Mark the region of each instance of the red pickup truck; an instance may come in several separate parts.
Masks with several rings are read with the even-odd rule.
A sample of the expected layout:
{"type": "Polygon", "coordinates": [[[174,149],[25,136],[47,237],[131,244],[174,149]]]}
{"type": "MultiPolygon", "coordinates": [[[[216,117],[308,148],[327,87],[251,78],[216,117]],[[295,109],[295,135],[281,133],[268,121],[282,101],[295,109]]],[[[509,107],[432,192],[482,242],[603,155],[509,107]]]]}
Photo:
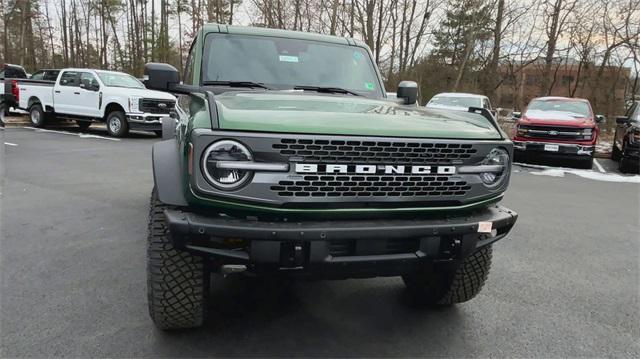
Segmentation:
{"type": "Polygon", "coordinates": [[[594,115],[588,100],[584,99],[560,97],[540,97],[532,100],[517,121],[513,136],[513,140],[516,159],[527,159],[531,157],[547,157],[564,158],[578,160],[582,168],[592,168],[595,146],[599,132],[597,123],[603,121],[604,117],[600,115],[594,115]]]}

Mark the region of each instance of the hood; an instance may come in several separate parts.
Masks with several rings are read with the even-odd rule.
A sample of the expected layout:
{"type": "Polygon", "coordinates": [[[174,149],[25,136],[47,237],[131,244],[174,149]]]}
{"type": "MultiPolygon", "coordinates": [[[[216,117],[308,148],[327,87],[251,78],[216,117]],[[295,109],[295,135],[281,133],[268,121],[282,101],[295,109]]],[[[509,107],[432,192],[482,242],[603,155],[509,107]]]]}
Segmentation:
{"type": "Polygon", "coordinates": [[[528,110],[524,114],[518,124],[527,125],[546,125],[557,126],[580,127],[591,127],[595,126],[594,118],[581,116],[580,115],[561,111],[550,111],[528,110]]]}
{"type": "Polygon", "coordinates": [[[460,111],[465,111],[465,113],[468,109],[468,107],[456,106],[446,105],[432,104],[428,104],[424,107],[434,109],[442,109],[460,111]]]}
{"type": "Polygon", "coordinates": [[[133,96],[138,96],[146,98],[158,99],[167,100],[176,100],[175,96],[172,95],[166,92],[159,91],[146,89],[141,89],[129,88],[127,89],[123,89],[128,95],[133,96]]]}
{"type": "Polygon", "coordinates": [[[435,109],[413,106],[406,106],[386,100],[342,95],[328,95],[297,91],[239,91],[224,93],[216,96],[220,128],[227,130],[238,130],[264,132],[302,133],[402,137],[448,138],[465,139],[502,139],[501,135],[491,122],[480,115],[466,112],[435,109]]]}

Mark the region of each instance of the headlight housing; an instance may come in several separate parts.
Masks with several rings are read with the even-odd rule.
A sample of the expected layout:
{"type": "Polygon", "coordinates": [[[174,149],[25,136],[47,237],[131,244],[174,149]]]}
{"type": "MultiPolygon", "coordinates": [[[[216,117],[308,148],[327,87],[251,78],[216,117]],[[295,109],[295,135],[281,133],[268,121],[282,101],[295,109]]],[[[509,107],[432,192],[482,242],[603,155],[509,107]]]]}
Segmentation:
{"type": "Polygon", "coordinates": [[[490,187],[496,187],[507,177],[510,166],[510,160],[508,152],[504,149],[499,147],[491,150],[487,156],[483,160],[480,164],[483,165],[495,167],[493,166],[499,166],[503,169],[499,171],[480,172],[480,177],[485,186],[490,187]]]}
{"type": "Polygon", "coordinates": [[[225,190],[233,190],[241,187],[249,181],[252,175],[252,171],[237,169],[218,168],[216,165],[218,161],[250,161],[254,158],[248,148],[239,142],[232,140],[220,140],[210,145],[204,152],[202,159],[202,169],[206,179],[212,185],[217,188],[225,190]]]}
{"type": "Polygon", "coordinates": [[[588,140],[592,138],[594,131],[592,128],[585,128],[587,129],[583,129],[581,135],[582,133],[583,139],[588,140]]]}
{"type": "Polygon", "coordinates": [[[528,132],[528,128],[527,128],[523,126],[517,125],[516,130],[517,137],[518,136],[526,136],[528,132]]]}
{"type": "Polygon", "coordinates": [[[132,96],[130,97],[129,98],[129,112],[135,112],[133,113],[140,112],[140,106],[139,108],[140,100],[143,98],[139,96],[132,96]]]}

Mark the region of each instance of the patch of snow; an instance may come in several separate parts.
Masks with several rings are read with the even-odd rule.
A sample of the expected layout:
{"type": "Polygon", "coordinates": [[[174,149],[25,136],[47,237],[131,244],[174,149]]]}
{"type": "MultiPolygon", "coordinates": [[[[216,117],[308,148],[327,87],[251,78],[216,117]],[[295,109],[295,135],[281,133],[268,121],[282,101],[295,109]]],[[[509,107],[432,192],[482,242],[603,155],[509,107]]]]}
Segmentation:
{"type": "Polygon", "coordinates": [[[612,173],[603,173],[590,170],[567,168],[562,167],[558,168],[548,166],[516,163],[515,164],[525,168],[527,167],[542,170],[528,173],[539,176],[561,177],[565,177],[565,174],[572,174],[584,178],[598,181],[622,183],[636,183],[640,184],[640,175],[624,175],[612,173]]]}
{"type": "Polygon", "coordinates": [[[612,150],[612,143],[607,141],[602,141],[598,143],[597,143],[595,147],[596,148],[596,152],[603,153],[610,153],[612,150]]]}

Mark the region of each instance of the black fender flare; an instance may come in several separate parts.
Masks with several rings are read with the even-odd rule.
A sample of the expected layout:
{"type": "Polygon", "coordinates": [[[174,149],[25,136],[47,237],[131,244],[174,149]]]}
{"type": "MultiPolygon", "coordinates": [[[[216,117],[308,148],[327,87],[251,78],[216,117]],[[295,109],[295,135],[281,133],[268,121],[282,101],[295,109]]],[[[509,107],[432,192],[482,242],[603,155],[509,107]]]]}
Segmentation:
{"type": "Polygon", "coordinates": [[[184,191],[182,177],[182,168],[180,155],[176,138],[155,143],[152,148],[152,161],[154,184],[160,201],[165,204],[176,206],[187,206],[188,204],[184,196],[184,191]]]}

